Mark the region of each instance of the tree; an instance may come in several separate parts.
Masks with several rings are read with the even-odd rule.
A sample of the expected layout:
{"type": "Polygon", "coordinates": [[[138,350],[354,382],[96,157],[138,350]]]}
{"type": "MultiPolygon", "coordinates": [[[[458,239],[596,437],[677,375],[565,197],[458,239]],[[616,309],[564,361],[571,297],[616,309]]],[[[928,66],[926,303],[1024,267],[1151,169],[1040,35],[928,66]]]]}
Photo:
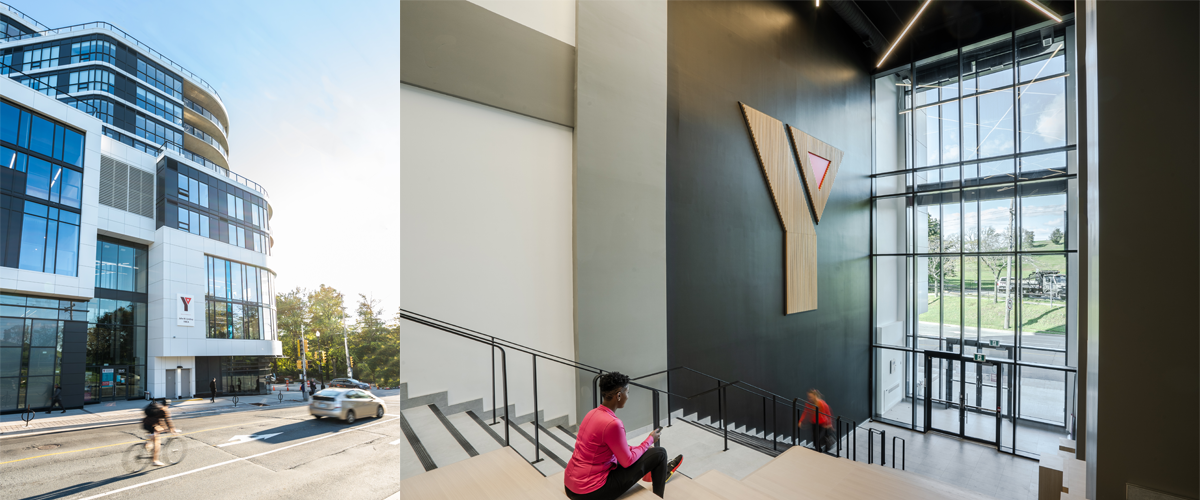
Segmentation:
{"type": "Polygon", "coordinates": [[[287,358],[276,363],[276,375],[280,377],[291,376],[298,379],[300,371],[296,367],[295,361],[301,358],[297,344],[308,309],[308,292],[300,288],[296,288],[288,292],[276,295],[276,319],[278,339],[282,342],[283,355],[287,358]]]}
{"type": "Polygon", "coordinates": [[[1062,245],[1064,240],[1064,233],[1060,229],[1056,228],[1052,232],[1050,236],[1050,240],[1053,244],[1058,245],[1062,245]]]}
{"type": "MultiPolygon", "coordinates": [[[[929,282],[934,288],[936,294],[940,292],[944,278],[955,277],[959,259],[955,258],[951,259],[934,257],[929,257],[927,261],[929,282]]],[[[957,252],[958,246],[956,240],[943,241],[941,237],[940,220],[931,216],[928,221],[928,253],[957,252]]]]}
{"type": "Polygon", "coordinates": [[[1023,237],[1022,241],[1026,249],[1032,248],[1034,243],[1035,233],[1031,230],[1023,230],[1023,237]]]}
{"type": "MultiPolygon", "coordinates": [[[[994,227],[989,226],[981,231],[979,237],[973,235],[969,236],[967,246],[980,252],[996,252],[1009,251],[1011,238],[1009,231],[997,232],[994,227]]],[[[979,259],[991,272],[993,276],[993,282],[994,302],[998,302],[998,288],[996,284],[1000,276],[1006,272],[1010,263],[1010,257],[1002,255],[981,255],[979,259]]]]}

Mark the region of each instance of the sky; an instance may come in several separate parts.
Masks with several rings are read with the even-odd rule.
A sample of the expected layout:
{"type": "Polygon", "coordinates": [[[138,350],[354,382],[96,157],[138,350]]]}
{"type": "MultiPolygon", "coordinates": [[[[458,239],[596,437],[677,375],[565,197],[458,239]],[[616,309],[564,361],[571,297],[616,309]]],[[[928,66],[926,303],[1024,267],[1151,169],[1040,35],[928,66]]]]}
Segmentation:
{"type": "Polygon", "coordinates": [[[270,222],[274,241],[269,265],[277,274],[277,293],[296,288],[315,289],[324,283],[344,293],[352,314],[359,293],[378,300],[389,320],[400,304],[399,155],[400,109],[399,1],[328,2],[263,0],[245,1],[166,2],[111,0],[107,2],[4,0],[50,29],[102,20],[113,24],[211,84],[221,96],[229,115],[229,149],[231,170],[264,186],[274,212],[270,222]]]}

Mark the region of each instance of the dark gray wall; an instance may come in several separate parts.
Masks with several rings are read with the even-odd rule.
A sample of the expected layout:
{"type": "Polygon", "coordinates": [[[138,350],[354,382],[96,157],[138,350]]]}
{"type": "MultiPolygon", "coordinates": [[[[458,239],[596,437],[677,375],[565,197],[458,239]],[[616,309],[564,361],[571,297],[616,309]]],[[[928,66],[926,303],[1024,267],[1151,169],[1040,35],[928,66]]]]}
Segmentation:
{"type": "MultiPolygon", "coordinates": [[[[831,9],[815,9],[811,3],[725,2],[671,2],[669,6],[668,145],[667,161],[668,365],[686,365],[728,380],[740,379],[784,395],[800,397],[813,386],[824,392],[834,413],[863,422],[869,413],[869,213],[871,154],[870,75],[873,54],[864,48],[850,28],[831,9]],[[784,316],[784,234],[737,102],[741,102],[807,132],[845,152],[829,201],[818,227],[819,307],[813,311],[784,316]]],[[[734,420],[756,427],[762,426],[761,400],[744,399],[730,391],[734,420]]],[[[672,374],[672,391],[697,392],[713,385],[694,376],[672,374]]],[[[716,398],[708,397],[699,403],[706,414],[716,414],[716,398]]],[[[790,410],[780,411],[780,432],[789,432],[790,410]]]]}
{"type": "Polygon", "coordinates": [[[1200,497],[1198,485],[1200,426],[1200,366],[1195,359],[1200,346],[1195,313],[1200,296],[1194,277],[1200,275],[1200,197],[1196,196],[1200,178],[1196,140],[1200,133],[1200,36],[1196,29],[1200,5],[1194,2],[1099,2],[1089,0],[1080,8],[1085,26],[1083,68],[1086,79],[1086,165],[1080,178],[1086,186],[1087,239],[1082,264],[1088,275],[1086,351],[1086,454],[1089,471],[1088,498],[1099,500],[1125,498],[1126,483],[1193,498],[1200,497]],[[1165,75],[1155,80],[1153,96],[1145,95],[1146,75],[1165,75]],[[1134,183],[1128,175],[1132,164],[1148,176],[1134,183]],[[1146,33],[1153,33],[1153,47],[1144,43],[1146,33]],[[1161,272],[1147,272],[1147,265],[1161,272]]]}
{"type": "Polygon", "coordinates": [[[88,325],[85,321],[64,321],[62,355],[60,361],[60,383],[63,389],[62,398],[63,406],[67,408],[79,408],[84,406],[84,394],[88,325]]]}

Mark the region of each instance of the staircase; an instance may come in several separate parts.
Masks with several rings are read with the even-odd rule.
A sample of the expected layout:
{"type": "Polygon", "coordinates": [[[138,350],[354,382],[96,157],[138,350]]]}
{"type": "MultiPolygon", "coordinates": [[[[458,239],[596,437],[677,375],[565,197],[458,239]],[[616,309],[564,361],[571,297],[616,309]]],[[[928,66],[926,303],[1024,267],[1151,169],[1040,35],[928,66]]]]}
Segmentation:
{"type": "MultiPolygon", "coordinates": [[[[490,410],[483,412],[481,400],[449,406],[445,392],[410,399],[402,387],[401,422],[405,438],[401,442],[401,497],[430,498],[563,498],[563,470],[572,453],[576,436],[563,417],[538,422],[541,460],[535,461],[532,413],[513,420],[510,424],[511,447],[503,446],[504,417],[498,415],[493,423],[490,410]]],[[[723,436],[707,417],[699,420],[678,410],[672,414],[672,425],[663,429],[661,443],[671,456],[682,453],[686,459],[667,487],[667,498],[715,499],[853,498],[984,499],[988,497],[911,473],[822,454],[805,447],[778,442],[779,451],[772,451],[769,439],[730,430],[729,450],[725,452],[723,436]]],[[[621,498],[649,500],[655,498],[647,483],[639,483],[621,498]]],[[[647,427],[628,432],[632,444],[639,444],[651,429],[647,427]]]]}

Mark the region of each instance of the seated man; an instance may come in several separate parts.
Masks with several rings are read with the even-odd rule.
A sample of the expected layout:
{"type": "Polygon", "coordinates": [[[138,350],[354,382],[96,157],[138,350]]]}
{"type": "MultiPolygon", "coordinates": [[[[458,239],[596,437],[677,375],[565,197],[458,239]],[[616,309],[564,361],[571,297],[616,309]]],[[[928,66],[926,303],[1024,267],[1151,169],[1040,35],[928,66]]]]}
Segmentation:
{"type": "Polygon", "coordinates": [[[575,449],[565,471],[564,478],[566,495],[573,500],[610,500],[619,497],[645,475],[649,475],[653,485],[653,492],[661,498],[664,494],[666,481],[682,462],[682,454],[668,463],[664,448],[650,446],[659,439],[661,428],[655,430],[637,447],[629,446],[623,423],[615,414],[616,409],[623,408],[628,400],[629,377],[616,372],[601,375],[598,385],[602,395],[602,405],[588,412],[580,423],[575,449]]]}

